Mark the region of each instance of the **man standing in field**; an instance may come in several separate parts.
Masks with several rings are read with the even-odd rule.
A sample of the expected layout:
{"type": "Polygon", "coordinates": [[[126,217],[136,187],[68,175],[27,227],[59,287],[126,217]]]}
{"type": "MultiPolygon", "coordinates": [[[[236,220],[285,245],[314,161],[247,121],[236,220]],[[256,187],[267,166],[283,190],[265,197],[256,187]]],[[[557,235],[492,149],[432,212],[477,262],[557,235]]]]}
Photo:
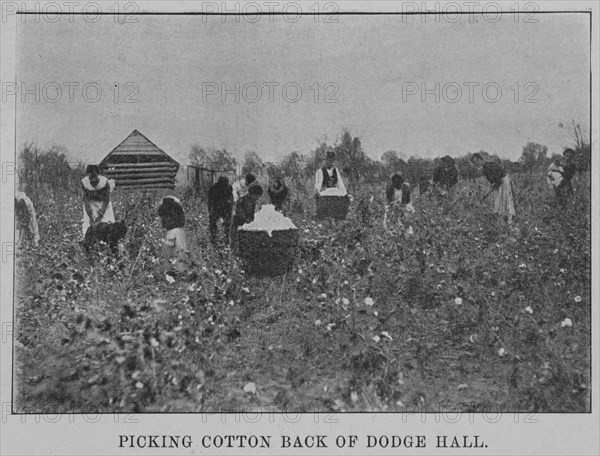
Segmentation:
{"type": "Polygon", "coordinates": [[[315,193],[318,197],[319,193],[327,189],[334,188],[338,189],[339,193],[345,195],[347,192],[339,170],[335,165],[335,152],[329,150],[326,155],[326,159],[325,166],[317,170],[315,177],[315,193]]]}
{"type": "MultiPolygon", "coordinates": [[[[341,175],[338,169],[335,165],[335,152],[329,150],[326,154],[326,161],[324,166],[316,171],[314,191],[317,208],[319,207],[319,199],[322,192],[326,192],[330,196],[347,197],[347,192],[341,175]]],[[[328,218],[330,226],[334,226],[335,222],[333,218],[329,217],[328,218]]]]}

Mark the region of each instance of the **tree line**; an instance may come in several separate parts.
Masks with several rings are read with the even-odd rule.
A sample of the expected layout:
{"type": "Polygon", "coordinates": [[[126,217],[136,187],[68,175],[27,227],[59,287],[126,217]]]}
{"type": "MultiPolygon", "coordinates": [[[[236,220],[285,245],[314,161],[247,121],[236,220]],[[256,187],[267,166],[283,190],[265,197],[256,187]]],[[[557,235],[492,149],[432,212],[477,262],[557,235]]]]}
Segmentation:
{"type": "MultiPolygon", "coordinates": [[[[316,147],[307,154],[293,151],[282,157],[278,163],[263,161],[256,151],[247,151],[240,163],[227,149],[207,148],[197,144],[192,146],[188,157],[191,164],[200,165],[213,170],[241,174],[252,173],[256,175],[279,176],[286,178],[300,188],[313,177],[328,151],[335,151],[337,164],[352,191],[361,183],[376,183],[386,180],[395,172],[401,172],[409,182],[416,184],[422,176],[430,178],[441,157],[425,158],[414,156],[404,159],[399,151],[387,150],[378,161],[371,158],[366,154],[359,137],[353,136],[348,129],[343,129],[339,138],[333,144],[326,139],[319,140],[316,147]]],[[[18,181],[23,189],[35,198],[47,189],[58,190],[78,191],[85,169],[85,163],[69,161],[67,148],[56,145],[44,150],[33,143],[26,143],[22,147],[18,157],[17,170],[18,181]]],[[[520,159],[514,162],[488,154],[484,151],[477,151],[491,159],[500,160],[510,173],[533,173],[548,166],[553,157],[548,156],[548,147],[529,141],[522,149],[520,159]]],[[[568,131],[573,149],[576,153],[578,170],[589,170],[591,163],[591,146],[585,139],[580,126],[573,121],[571,125],[558,124],[568,131]]],[[[474,179],[480,177],[470,163],[471,152],[454,159],[462,179],[474,179]]]]}
{"type": "MultiPolygon", "coordinates": [[[[352,135],[349,130],[343,129],[339,139],[332,144],[325,140],[320,140],[315,148],[307,154],[294,151],[286,155],[277,163],[263,161],[255,151],[248,151],[240,163],[226,149],[206,148],[194,144],[189,155],[190,162],[214,170],[232,172],[243,175],[250,172],[256,175],[281,176],[299,184],[313,177],[317,169],[323,162],[327,151],[335,151],[337,165],[349,183],[350,188],[356,187],[359,183],[375,183],[387,179],[395,172],[401,172],[407,181],[416,184],[423,177],[430,179],[441,158],[425,158],[414,156],[404,159],[399,151],[389,150],[383,153],[380,160],[374,160],[365,153],[360,138],[352,135]]],[[[548,156],[548,147],[534,142],[528,142],[522,149],[518,162],[500,158],[483,150],[476,151],[492,160],[500,161],[509,173],[525,173],[532,174],[547,167],[555,156],[548,156]]],[[[591,147],[583,138],[580,125],[573,123],[572,131],[573,147],[577,154],[578,170],[589,170],[591,162],[591,147]]],[[[470,159],[472,153],[468,152],[454,159],[462,179],[477,179],[481,174],[472,165],[470,159]]],[[[560,129],[565,127],[560,123],[560,129]]]]}
{"type": "Polygon", "coordinates": [[[25,143],[19,153],[17,165],[17,179],[19,186],[36,200],[39,194],[49,189],[54,190],[64,190],[77,192],[80,186],[80,181],[85,173],[85,164],[81,162],[69,162],[68,157],[68,150],[62,146],[53,146],[48,149],[41,148],[33,143],[25,143]]]}

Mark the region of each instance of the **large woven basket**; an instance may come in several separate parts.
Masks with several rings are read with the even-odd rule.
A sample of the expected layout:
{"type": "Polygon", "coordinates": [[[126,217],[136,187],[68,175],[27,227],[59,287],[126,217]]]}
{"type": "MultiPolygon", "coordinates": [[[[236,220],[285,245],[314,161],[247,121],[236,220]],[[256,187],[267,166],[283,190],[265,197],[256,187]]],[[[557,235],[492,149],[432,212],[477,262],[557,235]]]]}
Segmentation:
{"type": "Polygon", "coordinates": [[[319,196],[317,200],[317,212],[316,219],[321,220],[327,218],[332,218],[342,220],[346,218],[350,202],[349,196],[319,196]]]}
{"type": "Polygon", "coordinates": [[[298,229],[290,229],[273,231],[270,237],[266,231],[252,231],[238,230],[239,249],[238,253],[247,274],[261,276],[273,276],[282,275],[291,270],[295,257],[299,238],[298,229]]]}

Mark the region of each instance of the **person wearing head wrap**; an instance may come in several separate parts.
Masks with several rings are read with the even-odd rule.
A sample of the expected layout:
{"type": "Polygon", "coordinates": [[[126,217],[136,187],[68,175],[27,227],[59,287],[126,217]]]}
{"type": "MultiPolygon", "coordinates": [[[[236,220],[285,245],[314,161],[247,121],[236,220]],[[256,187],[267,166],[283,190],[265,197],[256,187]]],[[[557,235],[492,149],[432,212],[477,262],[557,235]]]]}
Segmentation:
{"type": "Polygon", "coordinates": [[[271,204],[274,205],[277,211],[283,212],[283,206],[285,202],[289,199],[289,190],[285,183],[284,179],[280,177],[275,177],[271,182],[267,191],[271,204]]]}
{"type": "Polygon", "coordinates": [[[435,169],[433,176],[433,183],[440,189],[445,192],[447,192],[457,184],[458,180],[458,171],[454,159],[447,155],[442,157],[439,165],[435,169]]]}
{"type": "Polygon", "coordinates": [[[471,156],[471,161],[477,168],[481,167],[484,176],[491,185],[491,190],[481,199],[482,203],[492,192],[494,195],[494,213],[504,217],[510,225],[515,214],[515,194],[513,185],[503,165],[498,161],[494,161],[490,160],[486,161],[480,153],[476,153],[471,156]]]}
{"type": "Polygon", "coordinates": [[[184,229],[185,223],[185,217],[183,207],[180,200],[174,196],[167,196],[162,199],[158,208],[158,212],[164,232],[163,247],[163,257],[167,269],[171,263],[175,263],[175,271],[182,272],[186,270],[189,253],[184,229]]]}
{"type": "Polygon", "coordinates": [[[256,209],[256,206],[263,194],[263,188],[258,182],[257,184],[249,186],[248,193],[239,199],[236,204],[231,229],[231,245],[235,252],[239,250],[239,240],[238,229],[245,224],[250,223],[254,221],[256,209]]]}
{"type": "Polygon", "coordinates": [[[556,197],[559,205],[566,206],[569,201],[574,194],[574,188],[573,190],[572,180],[575,175],[577,170],[576,161],[576,152],[569,148],[567,148],[563,153],[563,158],[558,159],[560,166],[558,172],[562,175],[560,179],[554,187],[556,197]]]}
{"type": "Polygon", "coordinates": [[[249,186],[253,185],[258,184],[257,179],[255,175],[251,173],[247,173],[244,178],[237,181],[233,183],[232,187],[233,197],[233,201],[234,205],[242,197],[248,193],[249,186]]]}
{"type": "Polygon", "coordinates": [[[546,177],[549,187],[554,190],[562,183],[563,179],[564,170],[562,157],[557,155],[553,159],[548,168],[546,177]]]}
{"type": "Polygon", "coordinates": [[[384,228],[387,229],[390,224],[401,223],[401,219],[406,217],[415,212],[414,208],[411,201],[411,192],[409,184],[404,182],[404,177],[398,172],[393,174],[386,188],[385,197],[384,228]]]}
{"type": "Polygon", "coordinates": [[[40,238],[37,221],[37,215],[32,201],[24,192],[16,191],[15,196],[15,214],[17,234],[17,246],[21,246],[25,239],[31,239],[36,247],[38,245],[40,238]]]}
{"type": "Polygon", "coordinates": [[[115,219],[111,199],[111,194],[115,187],[115,182],[101,175],[98,165],[88,165],[86,169],[86,176],[82,179],[81,183],[83,195],[83,217],[82,230],[84,238],[89,227],[101,222],[110,223],[114,223],[115,219]]]}

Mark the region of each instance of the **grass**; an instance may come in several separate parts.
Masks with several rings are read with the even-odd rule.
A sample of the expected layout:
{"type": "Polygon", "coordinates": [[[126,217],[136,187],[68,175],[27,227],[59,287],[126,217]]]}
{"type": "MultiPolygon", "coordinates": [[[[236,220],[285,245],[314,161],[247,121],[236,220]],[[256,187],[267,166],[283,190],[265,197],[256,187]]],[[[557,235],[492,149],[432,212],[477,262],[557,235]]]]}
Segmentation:
{"type": "Polygon", "coordinates": [[[167,282],[159,264],[161,232],[154,216],[158,195],[115,192],[115,213],[130,226],[123,255],[115,260],[100,254],[90,263],[78,248],[81,206],[74,196],[55,194],[36,202],[42,239],[40,248],[25,247],[17,257],[15,407],[17,412],[199,412],[260,410],[290,412],[401,411],[590,412],[590,210],[585,178],[579,183],[573,206],[565,210],[557,209],[541,175],[517,176],[518,216],[512,228],[491,219],[488,205],[476,202],[488,187],[480,182],[460,182],[451,199],[424,196],[415,202],[414,236],[399,229],[389,234],[382,229],[383,186],[365,187],[357,193],[348,219],[333,231],[313,221],[313,200],[298,198],[290,215],[300,230],[300,244],[293,272],[277,278],[248,278],[231,255],[214,249],[208,240],[206,204],[200,199],[185,197],[188,242],[193,248],[195,279],[167,282]],[[365,203],[372,193],[376,198],[370,206],[365,203]],[[573,326],[562,327],[568,317],[573,326]]]}

